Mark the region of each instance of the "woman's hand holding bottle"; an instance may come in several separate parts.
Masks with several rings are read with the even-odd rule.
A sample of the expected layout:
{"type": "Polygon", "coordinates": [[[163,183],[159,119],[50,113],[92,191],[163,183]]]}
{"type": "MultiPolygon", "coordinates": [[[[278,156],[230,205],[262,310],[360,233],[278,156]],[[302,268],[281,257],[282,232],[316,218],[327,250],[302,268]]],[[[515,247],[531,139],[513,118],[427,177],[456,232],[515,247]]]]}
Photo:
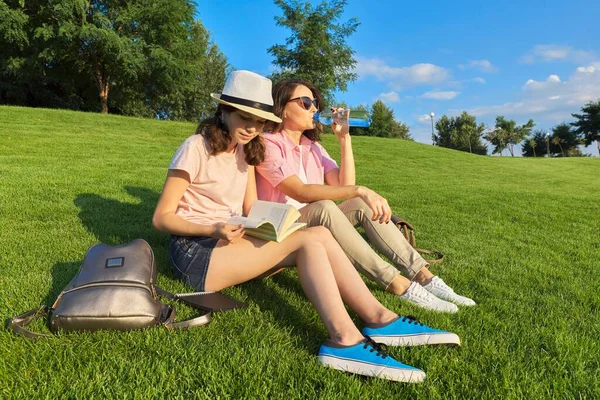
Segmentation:
{"type": "Polygon", "coordinates": [[[331,108],[332,119],[331,128],[338,138],[345,138],[349,133],[349,121],[350,109],[338,108],[331,108]]]}

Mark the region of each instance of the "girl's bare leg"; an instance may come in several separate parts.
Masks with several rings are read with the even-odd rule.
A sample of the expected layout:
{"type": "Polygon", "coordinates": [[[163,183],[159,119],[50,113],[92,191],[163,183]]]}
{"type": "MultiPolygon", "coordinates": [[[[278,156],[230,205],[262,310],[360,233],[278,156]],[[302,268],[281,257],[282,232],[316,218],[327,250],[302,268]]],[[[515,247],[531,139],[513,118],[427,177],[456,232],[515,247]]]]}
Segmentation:
{"type": "Polygon", "coordinates": [[[395,319],[398,315],[386,308],[375,298],[362,279],[340,246],[330,233],[331,232],[327,231],[320,234],[320,241],[325,247],[337,284],[340,293],[343,300],[351,309],[357,313],[362,320],[368,324],[378,324],[390,322],[395,319]]]}
{"type": "MultiPolygon", "coordinates": [[[[218,290],[244,282],[256,277],[277,266],[297,266],[301,285],[308,298],[312,302],[324,323],[332,340],[343,345],[353,345],[363,340],[363,336],[351,319],[344,305],[327,251],[321,241],[323,237],[331,236],[326,228],[315,227],[293,233],[281,243],[269,242],[246,236],[233,243],[219,241],[212,254],[205,287],[207,291],[218,290]]],[[[353,268],[346,257],[346,262],[353,268]]]]}

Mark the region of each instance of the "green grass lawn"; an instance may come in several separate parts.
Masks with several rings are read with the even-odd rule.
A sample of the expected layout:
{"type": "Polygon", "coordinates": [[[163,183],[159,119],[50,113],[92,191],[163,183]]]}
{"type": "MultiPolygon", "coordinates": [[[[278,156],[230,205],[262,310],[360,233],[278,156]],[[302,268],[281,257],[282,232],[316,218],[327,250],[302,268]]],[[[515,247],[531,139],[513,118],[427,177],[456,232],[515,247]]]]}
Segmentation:
{"type": "MultiPolygon", "coordinates": [[[[454,331],[462,338],[462,347],[390,348],[390,353],[403,362],[426,370],[427,378],[424,384],[414,385],[354,376],[318,366],[316,353],[327,332],[303,293],[293,269],[265,281],[247,283],[224,292],[249,304],[249,308],[216,315],[209,326],[178,332],[155,329],[143,331],[67,334],[34,342],[0,328],[0,398],[180,397],[221,398],[478,398],[600,398],[600,349],[600,158],[533,159],[477,156],[407,141],[358,137],[353,139],[359,183],[370,187],[387,197],[394,211],[416,226],[418,246],[440,249],[446,253],[445,263],[431,268],[461,293],[474,298],[479,305],[453,315],[437,314],[406,305],[369,282],[374,293],[387,307],[401,314],[414,314],[431,326],[454,331]]],[[[0,107],[0,298],[2,321],[41,304],[51,304],[76,271],[87,248],[95,243],[120,244],[139,237],[147,240],[155,250],[160,285],[172,291],[189,291],[171,273],[167,257],[168,236],[152,230],[151,217],[172,156],[178,145],[196,129],[190,124],[51,110],[0,107]]],[[[323,143],[334,157],[340,157],[334,137],[327,136],[323,143]]],[[[196,315],[192,309],[178,305],[178,314],[182,319],[196,315]]],[[[42,323],[36,324],[38,331],[48,331],[42,323]]]]}

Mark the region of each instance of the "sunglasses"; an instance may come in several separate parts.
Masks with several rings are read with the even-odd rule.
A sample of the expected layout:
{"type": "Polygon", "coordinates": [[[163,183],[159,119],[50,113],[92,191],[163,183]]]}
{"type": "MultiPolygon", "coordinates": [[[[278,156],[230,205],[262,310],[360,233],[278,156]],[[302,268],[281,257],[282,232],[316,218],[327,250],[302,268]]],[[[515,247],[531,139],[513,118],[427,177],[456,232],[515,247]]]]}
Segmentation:
{"type": "Polygon", "coordinates": [[[310,97],[306,96],[300,96],[302,97],[293,98],[288,101],[289,102],[301,100],[298,102],[305,110],[309,110],[312,104],[317,110],[319,109],[318,100],[316,99],[311,99],[310,97]]]}

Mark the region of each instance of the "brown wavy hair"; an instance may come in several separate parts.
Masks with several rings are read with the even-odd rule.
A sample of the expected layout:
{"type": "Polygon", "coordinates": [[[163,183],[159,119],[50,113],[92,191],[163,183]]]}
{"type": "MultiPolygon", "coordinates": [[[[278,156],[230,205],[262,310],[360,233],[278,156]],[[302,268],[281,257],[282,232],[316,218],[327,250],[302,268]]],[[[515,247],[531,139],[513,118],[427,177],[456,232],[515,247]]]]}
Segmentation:
{"type": "MultiPolygon", "coordinates": [[[[318,112],[322,112],[324,105],[324,99],[318,88],[312,83],[299,79],[286,79],[276,83],[273,87],[272,92],[274,102],[273,113],[277,116],[283,119],[283,112],[286,105],[292,97],[294,90],[299,86],[306,86],[317,100],[319,105],[318,112]]],[[[317,123],[314,129],[304,131],[303,134],[315,143],[321,140],[320,136],[323,131],[321,123],[317,123]]],[[[266,131],[277,132],[283,128],[283,120],[282,123],[267,122],[266,131]]]]}
{"type": "MultiPolygon", "coordinates": [[[[209,147],[209,151],[210,155],[215,155],[224,152],[232,140],[227,127],[222,120],[223,113],[231,113],[239,110],[234,107],[222,104],[219,104],[214,115],[200,122],[195,133],[202,135],[205,139],[209,147]]],[[[245,161],[250,165],[257,166],[265,159],[265,147],[262,136],[259,134],[249,142],[243,146],[245,154],[245,161]]]]}

